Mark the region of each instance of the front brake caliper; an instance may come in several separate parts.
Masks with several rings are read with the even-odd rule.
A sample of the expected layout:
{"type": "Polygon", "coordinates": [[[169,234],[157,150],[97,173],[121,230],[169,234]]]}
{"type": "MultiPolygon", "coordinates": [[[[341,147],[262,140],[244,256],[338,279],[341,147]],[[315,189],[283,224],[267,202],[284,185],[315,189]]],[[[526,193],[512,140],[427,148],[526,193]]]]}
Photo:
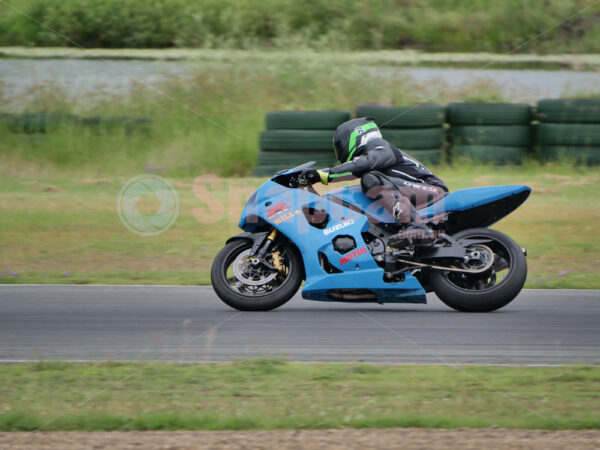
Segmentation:
{"type": "Polygon", "coordinates": [[[278,250],[277,250],[272,253],[273,262],[273,266],[279,273],[284,272],[284,267],[282,263],[281,256],[278,250]]]}

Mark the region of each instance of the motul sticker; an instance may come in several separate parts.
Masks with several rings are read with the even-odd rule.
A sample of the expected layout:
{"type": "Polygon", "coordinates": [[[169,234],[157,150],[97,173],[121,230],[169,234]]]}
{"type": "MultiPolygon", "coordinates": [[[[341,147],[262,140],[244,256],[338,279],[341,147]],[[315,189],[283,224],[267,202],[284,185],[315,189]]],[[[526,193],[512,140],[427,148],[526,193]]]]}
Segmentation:
{"type": "Polygon", "coordinates": [[[364,246],[351,252],[343,256],[340,260],[340,265],[342,265],[367,252],[366,246],[365,248],[364,246]]]}
{"type": "Polygon", "coordinates": [[[354,220],[352,218],[341,223],[339,223],[331,227],[324,229],[323,232],[324,236],[334,232],[353,224],[354,220]]]}

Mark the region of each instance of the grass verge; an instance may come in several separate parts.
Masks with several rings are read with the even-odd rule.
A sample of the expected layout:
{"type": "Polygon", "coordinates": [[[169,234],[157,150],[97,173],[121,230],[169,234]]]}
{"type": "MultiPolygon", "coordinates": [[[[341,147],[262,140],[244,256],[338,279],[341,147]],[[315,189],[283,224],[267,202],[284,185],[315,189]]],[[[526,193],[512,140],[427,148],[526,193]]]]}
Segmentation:
{"type": "Polygon", "coordinates": [[[40,430],[196,430],[237,429],[415,427],[440,428],[501,426],[506,428],[569,429],[599,428],[598,395],[600,388],[600,366],[536,367],[501,367],[383,366],[346,363],[333,365],[290,363],[279,360],[261,359],[230,364],[200,365],[109,363],[86,364],[47,362],[1,366],[0,431],[40,430]]]}
{"type": "MultiPolygon", "coordinates": [[[[172,228],[156,237],[136,236],[123,226],[116,211],[116,198],[129,177],[88,178],[83,175],[41,177],[24,169],[19,176],[8,174],[0,178],[0,283],[139,284],[208,284],[211,261],[228,237],[240,232],[237,224],[244,202],[264,180],[249,178],[167,177],[177,190],[180,202],[179,216],[172,228]],[[206,194],[194,195],[194,182],[206,189],[206,194]]],[[[525,184],[534,188],[531,197],[516,211],[492,227],[510,235],[522,246],[528,248],[529,288],[600,288],[600,206],[597,201],[600,176],[597,170],[560,166],[525,165],[521,167],[492,168],[485,166],[440,167],[434,170],[445,180],[451,190],[500,184],[525,184]]],[[[156,205],[150,200],[145,206],[150,213],[156,205]]]]}
{"type": "MultiPolygon", "coordinates": [[[[445,104],[455,101],[491,102],[504,100],[505,86],[497,82],[476,80],[467,84],[452,85],[442,79],[420,81],[405,73],[390,72],[375,63],[384,55],[346,54],[282,53],[266,54],[213,51],[208,58],[185,62],[185,70],[177,75],[165,75],[163,80],[149,85],[132,78],[129,90],[121,93],[107,85],[92,93],[79,93],[65,88],[58,82],[41,82],[22,93],[11,93],[11,86],[0,86],[0,96],[3,100],[0,112],[24,112],[93,117],[144,117],[152,120],[144,132],[128,132],[126,127],[95,126],[49,120],[45,133],[34,133],[35,128],[27,125],[11,127],[0,120],[0,173],[21,173],[25,171],[46,177],[88,174],[104,178],[107,174],[126,175],[159,167],[165,175],[178,177],[195,176],[201,173],[215,173],[221,176],[248,176],[256,164],[259,131],[264,129],[264,113],[274,110],[353,110],[357,104],[373,102],[389,105],[413,105],[423,102],[445,104]]],[[[583,87],[575,93],[585,96],[594,95],[583,87]]],[[[108,61],[106,70],[115,70],[108,61]]],[[[386,65],[393,64],[394,54],[386,65]]]]}
{"type": "Polygon", "coordinates": [[[174,48],[163,49],[99,48],[82,49],[69,47],[0,47],[0,58],[35,59],[87,59],[175,61],[196,60],[238,63],[252,61],[260,61],[265,64],[285,58],[293,57],[298,60],[307,59],[327,61],[331,64],[382,66],[420,66],[489,69],[529,69],[558,70],[567,69],[595,71],[600,67],[600,55],[595,53],[585,54],[541,54],[531,53],[503,55],[496,53],[479,52],[475,53],[426,52],[419,50],[390,50],[333,52],[329,51],[313,51],[304,49],[274,50],[253,50],[174,48]]]}

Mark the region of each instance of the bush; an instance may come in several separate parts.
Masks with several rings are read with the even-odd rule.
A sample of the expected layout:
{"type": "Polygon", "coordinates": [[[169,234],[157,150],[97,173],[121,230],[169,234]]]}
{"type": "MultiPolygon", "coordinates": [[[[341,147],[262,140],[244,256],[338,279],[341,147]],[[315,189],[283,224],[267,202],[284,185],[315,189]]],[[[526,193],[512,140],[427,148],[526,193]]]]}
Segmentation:
{"type": "MultiPolygon", "coordinates": [[[[22,0],[14,5],[34,20],[6,6],[0,6],[0,45],[74,46],[118,48],[171,47],[239,48],[300,46],[321,49],[379,49],[412,48],[434,51],[509,51],[524,43],[589,5],[592,1],[547,0],[541,9],[537,0],[472,0],[468,2],[453,0],[384,0],[368,3],[357,0],[311,0],[300,2],[293,0],[120,0],[61,0],[22,0]]],[[[600,52],[600,11],[589,8],[519,49],[523,52],[539,51],[600,52]]]]}

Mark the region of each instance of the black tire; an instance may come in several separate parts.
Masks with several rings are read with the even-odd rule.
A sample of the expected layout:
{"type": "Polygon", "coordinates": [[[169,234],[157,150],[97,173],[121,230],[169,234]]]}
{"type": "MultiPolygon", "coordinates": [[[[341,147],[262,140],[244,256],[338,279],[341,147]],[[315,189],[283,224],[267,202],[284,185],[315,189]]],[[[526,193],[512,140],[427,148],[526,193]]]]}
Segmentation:
{"type": "Polygon", "coordinates": [[[445,130],[440,126],[435,128],[405,129],[381,129],[382,134],[384,139],[400,149],[409,151],[414,150],[425,150],[438,148],[441,149],[445,142],[445,130]]]}
{"type": "Polygon", "coordinates": [[[455,126],[450,129],[451,142],[456,145],[480,145],[524,147],[530,146],[532,141],[532,130],[530,126],[518,125],[499,125],[477,126],[455,126]]]}
{"type": "Polygon", "coordinates": [[[8,131],[18,133],[31,134],[46,133],[54,130],[63,125],[68,124],[77,123],[77,118],[71,115],[61,114],[34,113],[16,114],[9,114],[5,113],[0,115],[0,120],[6,127],[8,131]]]}
{"type": "Polygon", "coordinates": [[[473,162],[489,164],[496,164],[500,165],[507,164],[520,164],[527,155],[529,151],[529,147],[513,147],[465,145],[466,146],[452,146],[451,153],[452,160],[463,159],[467,159],[473,162]]]}
{"type": "Polygon", "coordinates": [[[520,292],[526,280],[527,274],[527,264],[525,256],[517,243],[508,236],[498,231],[485,228],[462,230],[453,236],[454,238],[479,237],[494,240],[496,247],[486,243],[496,254],[500,254],[500,247],[506,254],[502,255],[509,258],[509,272],[501,282],[483,290],[471,290],[460,287],[451,280],[448,272],[436,271],[429,271],[429,283],[436,295],[448,306],[461,312],[489,312],[499,309],[511,302],[520,292]]]}
{"type": "Polygon", "coordinates": [[[449,124],[466,125],[528,125],[531,121],[531,107],[529,104],[511,103],[450,103],[447,110],[449,124]]]}
{"type": "Polygon", "coordinates": [[[265,121],[267,130],[334,130],[342,123],[349,120],[351,116],[350,112],[344,111],[275,111],[266,113],[265,121]]]}
{"type": "Polygon", "coordinates": [[[568,124],[546,123],[541,123],[536,126],[536,143],[540,145],[577,146],[600,146],[600,124],[568,124]]]}
{"type": "Polygon", "coordinates": [[[258,161],[258,165],[268,166],[273,165],[283,165],[289,167],[293,167],[309,161],[315,161],[317,166],[330,167],[335,163],[335,156],[333,150],[326,150],[328,151],[314,152],[302,152],[284,151],[280,152],[272,151],[264,152],[259,152],[258,161]]]}
{"type": "Polygon", "coordinates": [[[431,104],[408,107],[390,107],[366,104],[357,106],[356,113],[357,117],[368,117],[373,119],[380,128],[416,128],[441,127],[445,121],[446,113],[446,109],[444,106],[431,104]]]}
{"type": "Polygon", "coordinates": [[[327,130],[268,130],[266,131],[261,131],[259,139],[259,149],[267,151],[283,151],[287,150],[300,151],[333,151],[333,131],[327,130]]]}
{"type": "Polygon", "coordinates": [[[304,271],[302,259],[295,247],[291,245],[279,244],[284,248],[290,265],[288,275],[279,287],[274,292],[250,297],[234,291],[228,284],[226,273],[228,267],[240,253],[252,247],[252,242],[247,240],[234,240],[225,246],[216,256],[211,269],[211,282],[214,289],[221,300],[231,307],[240,311],[268,311],[276,308],[284,304],[292,298],[302,283],[304,271]]]}
{"type": "Polygon", "coordinates": [[[252,172],[252,176],[259,177],[268,177],[270,178],[278,172],[295,167],[296,166],[282,167],[278,165],[274,166],[258,166],[254,168],[252,172]]]}
{"type": "Polygon", "coordinates": [[[538,149],[538,156],[543,161],[571,161],[579,164],[596,165],[600,165],[600,147],[580,147],[548,146],[543,146],[538,149]]]}
{"type": "Polygon", "coordinates": [[[569,123],[600,123],[600,99],[548,99],[546,100],[540,100],[538,103],[536,116],[539,121],[544,122],[569,123]]]}
{"type": "Polygon", "coordinates": [[[443,150],[439,149],[428,149],[426,150],[416,150],[408,152],[407,151],[408,155],[414,158],[423,163],[435,165],[440,164],[444,161],[444,154],[443,150]]]}
{"type": "Polygon", "coordinates": [[[256,176],[270,176],[281,170],[292,168],[311,161],[315,161],[315,168],[328,168],[335,165],[335,158],[332,150],[317,152],[303,152],[284,151],[280,152],[272,151],[267,152],[263,151],[259,152],[257,167],[253,170],[252,174],[256,176]]]}

